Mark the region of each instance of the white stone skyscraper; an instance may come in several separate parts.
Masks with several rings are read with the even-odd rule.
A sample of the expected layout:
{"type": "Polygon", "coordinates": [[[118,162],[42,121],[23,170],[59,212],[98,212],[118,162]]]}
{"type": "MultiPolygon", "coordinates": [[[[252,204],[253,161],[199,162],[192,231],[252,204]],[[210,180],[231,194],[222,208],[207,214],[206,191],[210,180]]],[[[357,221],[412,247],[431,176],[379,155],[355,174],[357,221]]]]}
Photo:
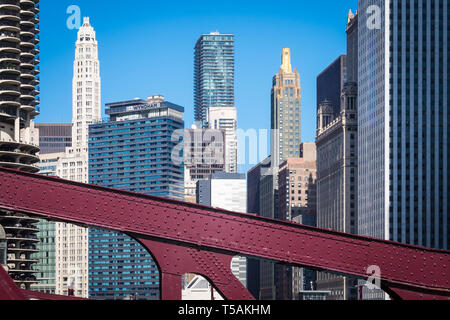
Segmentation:
{"type": "Polygon", "coordinates": [[[209,129],[220,130],[225,130],[225,166],[224,171],[228,173],[237,173],[238,169],[238,165],[237,161],[238,155],[237,121],[237,112],[236,108],[232,106],[222,107],[218,107],[214,106],[207,109],[207,126],[209,129]]]}
{"type": "Polygon", "coordinates": [[[94,122],[101,120],[101,88],[100,69],[98,55],[98,45],[95,32],[89,21],[89,18],[84,18],[84,22],[78,33],[78,38],[76,44],[74,67],[73,88],[73,93],[72,97],[73,101],[73,133],[72,135],[74,148],[88,148],[88,126],[94,122]]]}
{"type": "MultiPolygon", "coordinates": [[[[84,18],[84,22],[78,32],[75,51],[73,86],[73,100],[72,147],[66,149],[65,157],[61,158],[58,163],[56,175],[64,179],[84,183],[89,183],[88,170],[88,133],[89,125],[101,120],[101,90],[100,69],[98,55],[98,44],[96,40],[96,34],[88,18],[84,18]]],[[[55,245],[56,249],[56,294],[68,295],[69,287],[73,289],[76,297],[88,297],[88,237],[89,233],[87,228],[61,223],[56,223],[55,245]]]]}

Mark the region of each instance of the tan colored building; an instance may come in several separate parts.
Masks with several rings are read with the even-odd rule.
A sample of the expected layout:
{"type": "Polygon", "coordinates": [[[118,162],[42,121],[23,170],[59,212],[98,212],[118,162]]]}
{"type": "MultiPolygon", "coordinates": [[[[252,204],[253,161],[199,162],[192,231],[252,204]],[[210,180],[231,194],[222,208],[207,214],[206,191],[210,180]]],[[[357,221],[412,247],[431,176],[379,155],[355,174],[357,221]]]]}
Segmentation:
{"type": "Polygon", "coordinates": [[[276,169],[283,162],[289,158],[299,158],[299,147],[301,143],[301,95],[300,76],[297,69],[292,70],[291,61],[291,52],[289,48],[283,48],[282,53],[282,65],[278,74],[274,76],[273,81],[271,109],[272,136],[272,140],[271,150],[273,165],[276,169]]]}
{"type": "MultiPolygon", "coordinates": [[[[315,143],[304,143],[300,145],[299,154],[302,158],[289,158],[281,164],[278,175],[278,201],[279,219],[284,220],[291,221],[311,226],[316,226],[317,200],[317,196],[316,183],[317,179],[316,158],[316,147],[315,143]]],[[[299,299],[300,291],[311,289],[311,282],[315,282],[315,272],[302,268],[281,267],[276,272],[277,283],[278,297],[285,300],[299,299]]]]}
{"type": "Polygon", "coordinates": [[[279,188],[278,192],[279,198],[279,219],[286,220],[292,221],[296,216],[306,214],[316,214],[317,201],[316,200],[316,183],[317,179],[316,158],[316,150],[315,143],[303,143],[299,149],[303,152],[304,158],[292,158],[288,159],[282,163],[278,174],[279,180],[279,188]]]}

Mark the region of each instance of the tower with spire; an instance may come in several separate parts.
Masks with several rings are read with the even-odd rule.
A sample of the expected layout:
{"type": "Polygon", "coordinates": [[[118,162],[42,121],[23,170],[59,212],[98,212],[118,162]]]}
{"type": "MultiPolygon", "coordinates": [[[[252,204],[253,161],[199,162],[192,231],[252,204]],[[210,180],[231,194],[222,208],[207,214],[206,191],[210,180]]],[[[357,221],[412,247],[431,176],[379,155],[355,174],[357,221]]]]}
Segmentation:
{"type": "Polygon", "coordinates": [[[282,48],[281,66],[278,73],[273,79],[271,111],[272,119],[272,134],[271,151],[274,168],[278,168],[281,163],[289,158],[294,158],[299,157],[299,153],[301,141],[301,93],[300,76],[298,70],[292,68],[291,61],[291,52],[290,48],[282,48]]]}
{"type": "MultiPolygon", "coordinates": [[[[73,81],[72,108],[73,113],[72,130],[72,146],[66,149],[65,155],[58,160],[56,175],[64,179],[88,184],[89,158],[88,148],[89,136],[89,125],[101,120],[101,90],[100,67],[98,53],[98,45],[94,28],[90,25],[90,20],[86,17],[78,32],[75,47],[75,53],[73,81]]],[[[88,247],[89,229],[69,224],[55,223],[55,230],[56,234],[55,239],[56,248],[55,257],[57,262],[55,268],[56,294],[69,295],[69,287],[74,287],[73,294],[77,297],[87,298],[89,294],[88,271],[88,247]]]]}
{"type": "Polygon", "coordinates": [[[73,141],[73,147],[87,149],[88,145],[88,127],[91,123],[101,121],[101,89],[100,68],[98,54],[98,45],[95,31],[91,25],[89,17],[85,17],[82,25],[78,32],[75,51],[72,104],[73,114],[73,131],[72,135],[73,141]]]}

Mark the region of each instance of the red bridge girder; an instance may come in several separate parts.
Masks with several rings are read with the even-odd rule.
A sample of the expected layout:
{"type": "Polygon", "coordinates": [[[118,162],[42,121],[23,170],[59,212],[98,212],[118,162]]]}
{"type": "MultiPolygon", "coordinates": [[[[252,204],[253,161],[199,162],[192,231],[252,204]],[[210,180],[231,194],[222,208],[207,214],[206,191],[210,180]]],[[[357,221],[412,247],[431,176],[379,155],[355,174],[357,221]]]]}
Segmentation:
{"type": "Polygon", "coordinates": [[[290,265],[325,270],[367,279],[368,266],[378,266],[381,270],[381,287],[395,299],[450,299],[450,252],[425,248],[341,233],[239,213],[150,196],[89,185],[0,168],[0,209],[17,211],[46,219],[114,230],[128,235],[139,241],[153,255],[161,273],[161,299],[181,300],[181,276],[187,273],[199,274],[211,281],[216,289],[226,298],[232,300],[254,299],[232,274],[230,268],[231,259],[237,255],[266,259],[290,265]]]}

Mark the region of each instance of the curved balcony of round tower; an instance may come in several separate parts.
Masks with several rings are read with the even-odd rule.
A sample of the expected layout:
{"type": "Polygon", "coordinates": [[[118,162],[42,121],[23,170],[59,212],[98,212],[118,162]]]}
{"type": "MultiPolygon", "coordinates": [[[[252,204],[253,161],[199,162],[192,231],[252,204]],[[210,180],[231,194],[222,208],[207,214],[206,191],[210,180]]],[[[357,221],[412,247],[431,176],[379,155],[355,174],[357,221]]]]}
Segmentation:
{"type": "Polygon", "coordinates": [[[20,22],[16,21],[8,21],[2,20],[4,21],[0,21],[0,32],[3,31],[20,32],[21,30],[20,26],[20,22]]]}
{"type": "Polygon", "coordinates": [[[21,105],[20,110],[29,113],[27,112],[31,112],[35,111],[36,102],[34,94],[34,89],[33,91],[22,93],[20,101],[21,101],[21,105]]]}
{"type": "MultiPolygon", "coordinates": [[[[21,89],[33,89],[35,86],[35,81],[34,79],[30,79],[26,78],[27,79],[22,79],[20,85],[21,85],[21,89]]],[[[20,77],[19,78],[20,80],[20,77]]]]}
{"type": "Polygon", "coordinates": [[[14,211],[2,210],[4,209],[0,210],[0,224],[2,224],[2,226],[7,225],[11,223],[11,221],[15,223],[28,224],[26,225],[37,223],[41,220],[38,218],[27,216],[23,214],[14,211]]]}
{"type": "Polygon", "coordinates": [[[40,12],[40,9],[39,0],[35,1],[34,0],[35,5],[34,9],[35,7],[35,12],[38,13],[40,12]]]}
{"type": "Polygon", "coordinates": [[[8,59],[1,62],[0,63],[0,74],[10,74],[15,75],[19,74],[20,76],[20,61],[18,64],[16,59],[8,59]]]}
{"type": "Polygon", "coordinates": [[[14,85],[21,85],[21,82],[20,75],[7,73],[0,73],[0,87],[5,84],[14,85]]]}
{"type": "Polygon", "coordinates": [[[34,37],[35,35],[35,30],[34,26],[23,25],[20,31],[20,35],[21,37],[23,36],[34,37]]]}
{"type": "Polygon", "coordinates": [[[20,0],[20,6],[22,9],[26,8],[30,8],[30,7],[34,9],[35,5],[37,2],[33,0],[20,0]]]}
{"type": "Polygon", "coordinates": [[[1,84],[0,87],[0,98],[3,97],[20,97],[21,94],[20,85],[16,84],[1,84]]]}
{"type": "Polygon", "coordinates": [[[4,44],[6,46],[11,46],[15,48],[17,48],[18,47],[14,45],[20,43],[20,33],[7,30],[3,30],[1,31],[0,32],[0,43],[4,44]]]}
{"type": "Polygon", "coordinates": [[[30,154],[19,151],[7,151],[0,149],[0,162],[5,162],[21,164],[29,165],[32,164],[39,162],[39,157],[34,154],[30,154]]]}
{"type": "Polygon", "coordinates": [[[9,269],[12,269],[11,276],[16,280],[22,280],[32,281],[33,278],[26,279],[26,277],[17,277],[23,273],[30,274],[34,273],[33,266],[37,262],[32,255],[38,252],[37,247],[38,239],[37,234],[39,230],[36,225],[39,221],[38,219],[31,217],[27,217],[19,213],[11,211],[1,210],[0,213],[0,223],[5,231],[7,242],[7,262],[9,269]]]}
{"type": "Polygon", "coordinates": [[[31,116],[33,120],[36,116],[40,115],[40,106],[36,105],[35,105],[34,109],[31,113],[31,116]]]}
{"type": "Polygon", "coordinates": [[[33,105],[34,107],[35,101],[35,90],[33,87],[32,89],[26,88],[21,88],[21,101],[23,105],[25,101],[26,103],[24,104],[29,105],[33,105]]]}
{"type": "Polygon", "coordinates": [[[19,0],[3,0],[0,5],[0,9],[7,9],[16,10],[20,10],[20,5],[19,0]]]}
{"type": "Polygon", "coordinates": [[[37,173],[40,171],[39,167],[33,164],[14,163],[10,162],[2,162],[0,159],[0,166],[3,167],[17,170],[32,173],[37,173]]]}
{"type": "Polygon", "coordinates": [[[35,53],[35,52],[34,48],[28,47],[26,47],[20,48],[20,45],[19,48],[21,58],[21,60],[23,56],[24,57],[30,58],[34,57],[35,53]]]}
{"type": "Polygon", "coordinates": [[[20,8],[17,3],[17,1],[11,0],[10,1],[6,0],[1,2],[3,3],[0,6],[0,22],[6,21],[10,21],[19,22],[20,20],[20,8]],[[5,1],[9,2],[11,3],[5,3],[5,1]]]}
{"type": "Polygon", "coordinates": [[[27,47],[34,48],[36,44],[35,37],[34,35],[30,36],[25,35],[21,35],[20,37],[21,41],[20,44],[21,48],[27,47]]]}
{"type": "Polygon", "coordinates": [[[28,20],[29,22],[28,17],[31,17],[34,21],[35,17],[35,11],[34,6],[26,6],[28,7],[21,6],[20,15],[22,20],[23,19],[28,20]]]}
{"type": "Polygon", "coordinates": [[[33,15],[34,18],[35,12],[35,2],[30,0],[20,0],[20,4],[21,14],[22,18],[25,15],[33,15]]]}
{"type": "Polygon", "coordinates": [[[5,66],[12,65],[19,65],[21,62],[20,58],[20,54],[18,53],[9,52],[5,51],[0,51],[0,64],[2,64],[2,62],[5,66]]]}
{"type": "Polygon", "coordinates": [[[19,150],[21,154],[22,153],[27,154],[33,154],[33,155],[37,154],[40,150],[39,146],[30,143],[26,143],[13,141],[1,141],[0,139],[0,150],[10,151],[11,150],[19,150]]]}
{"type": "Polygon", "coordinates": [[[34,69],[35,63],[36,65],[35,60],[33,56],[21,56],[20,63],[22,68],[34,69]]]}
{"type": "Polygon", "coordinates": [[[31,67],[29,67],[24,66],[20,68],[21,74],[21,78],[24,78],[34,80],[35,76],[35,70],[34,66],[30,68],[31,67]]]}
{"type": "Polygon", "coordinates": [[[0,41],[0,52],[7,52],[11,53],[20,54],[21,52],[20,47],[20,43],[14,42],[4,41],[0,41]]]}
{"type": "Polygon", "coordinates": [[[0,95],[0,119],[13,119],[17,117],[17,112],[21,105],[20,100],[20,96],[0,95]]]}
{"type": "Polygon", "coordinates": [[[30,27],[34,27],[35,23],[35,18],[33,13],[33,15],[21,14],[22,12],[21,10],[19,15],[20,19],[20,23],[21,29],[30,27]]]}

